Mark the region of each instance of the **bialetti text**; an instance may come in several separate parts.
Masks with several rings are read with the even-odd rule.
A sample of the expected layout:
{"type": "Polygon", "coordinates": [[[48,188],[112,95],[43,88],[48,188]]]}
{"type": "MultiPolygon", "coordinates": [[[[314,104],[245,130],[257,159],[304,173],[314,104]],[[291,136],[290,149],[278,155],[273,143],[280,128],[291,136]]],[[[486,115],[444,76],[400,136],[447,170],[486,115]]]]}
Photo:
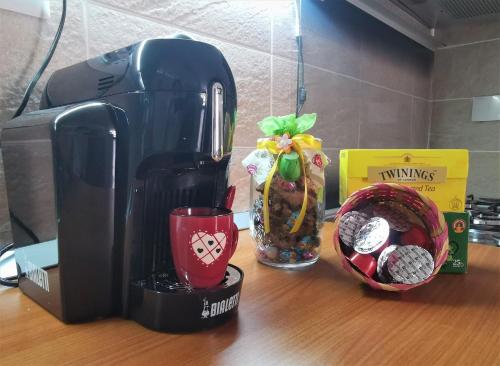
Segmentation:
{"type": "Polygon", "coordinates": [[[209,317],[214,317],[220,315],[229,311],[237,306],[239,302],[239,292],[234,295],[224,300],[216,302],[210,304],[210,310],[208,313],[208,302],[204,298],[204,308],[202,314],[202,318],[205,319],[209,317]]]}

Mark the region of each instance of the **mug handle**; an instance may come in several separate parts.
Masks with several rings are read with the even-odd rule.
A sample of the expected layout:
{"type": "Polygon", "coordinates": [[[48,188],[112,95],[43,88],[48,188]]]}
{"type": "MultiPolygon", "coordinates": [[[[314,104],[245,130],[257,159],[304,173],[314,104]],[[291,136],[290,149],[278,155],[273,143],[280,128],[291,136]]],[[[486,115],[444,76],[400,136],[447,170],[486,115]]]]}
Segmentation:
{"type": "Polygon", "coordinates": [[[238,242],[239,237],[239,233],[238,228],[235,223],[232,223],[232,237],[231,250],[229,258],[231,258],[236,250],[238,242]]]}

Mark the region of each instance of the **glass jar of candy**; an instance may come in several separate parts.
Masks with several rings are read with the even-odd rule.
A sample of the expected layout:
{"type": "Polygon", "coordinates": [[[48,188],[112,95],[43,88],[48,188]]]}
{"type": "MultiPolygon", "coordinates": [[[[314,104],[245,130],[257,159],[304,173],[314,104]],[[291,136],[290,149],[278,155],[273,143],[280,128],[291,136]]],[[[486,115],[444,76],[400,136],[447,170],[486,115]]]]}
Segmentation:
{"type": "MultiPolygon", "coordinates": [[[[324,213],[324,189],[325,183],[324,168],[328,161],[325,155],[319,150],[301,149],[303,163],[299,161],[301,175],[297,178],[278,172],[266,177],[266,181],[259,180],[257,174],[251,175],[250,194],[250,232],[256,243],[256,258],[262,263],[275,267],[292,269],[306,267],[312,265],[318,261],[320,252],[320,234],[324,213]],[[269,186],[267,191],[268,207],[265,207],[265,188],[267,179],[269,186]],[[268,223],[266,231],[266,215],[268,223]]],[[[271,155],[264,165],[271,166],[278,157],[271,155]]],[[[262,163],[259,167],[255,165],[250,168],[262,169],[262,163]]],[[[320,139],[315,139],[320,146],[320,139]]],[[[266,151],[260,150],[261,155],[266,151]]]]}

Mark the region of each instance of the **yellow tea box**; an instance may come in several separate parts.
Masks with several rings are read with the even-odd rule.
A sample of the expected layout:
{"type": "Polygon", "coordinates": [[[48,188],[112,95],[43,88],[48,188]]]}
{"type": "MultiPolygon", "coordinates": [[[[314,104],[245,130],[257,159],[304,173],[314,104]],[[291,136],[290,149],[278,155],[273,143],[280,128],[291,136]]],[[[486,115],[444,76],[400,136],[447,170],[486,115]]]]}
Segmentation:
{"type": "Polygon", "coordinates": [[[341,205],[349,195],[358,190],[377,182],[395,182],[412,187],[432,199],[441,211],[463,212],[465,201],[468,170],[468,150],[456,149],[349,149],[340,151],[340,170],[339,195],[341,205]]]}

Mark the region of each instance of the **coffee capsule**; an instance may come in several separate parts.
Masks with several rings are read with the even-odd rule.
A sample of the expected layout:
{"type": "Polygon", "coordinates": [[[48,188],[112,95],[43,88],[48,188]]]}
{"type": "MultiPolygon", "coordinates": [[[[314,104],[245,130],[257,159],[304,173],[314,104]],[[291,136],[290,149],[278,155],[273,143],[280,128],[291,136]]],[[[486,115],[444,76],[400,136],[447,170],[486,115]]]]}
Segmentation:
{"type": "Polygon", "coordinates": [[[406,232],[411,228],[411,224],[408,217],[401,211],[382,203],[379,203],[373,207],[373,212],[375,216],[383,218],[387,220],[391,229],[401,232],[406,232]]]}
{"type": "Polygon", "coordinates": [[[361,272],[367,276],[371,278],[375,274],[377,267],[377,262],[375,258],[371,255],[367,254],[362,254],[355,252],[349,257],[349,261],[361,272]]]}
{"type": "Polygon", "coordinates": [[[350,211],[343,215],[340,220],[339,229],[339,235],[343,243],[348,247],[352,247],[354,243],[355,235],[359,230],[369,219],[368,215],[355,211],[350,211]]]}
{"type": "Polygon", "coordinates": [[[411,224],[420,226],[425,227],[425,225],[421,219],[413,210],[399,202],[393,201],[387,201],[383,203],[389,208],[401,213],[401,215],[407,219],[411,224]]]}
{"type": "Polygon", "coordinates": [[[385,219],[378,217],[374,217],[367,221],[356,234],[353,246],[355,251],[362,254],[379,253],[387,246],[390,233],[390,228],[388,223],[385,219]]]}
{"type": "Polygon", "coordinates": [[[434,261],[431,254],[427,250],[415,245],[409,245],[405,246],[398,246],[393,252],[389,254],[387,261],[387,271],[395,282],[405,284],[417,284],[425,280],[431,276],[434,269],[434,261]]]}
{"type": "Polygon", "coordinates": [[[377,269],[376,271],[379,278],[382,282],[387,283],[391,282],[389,277],[387,275],[387,267],[386,269],[387,260],[389,256],[394,250],[398,248],[398,246],[396,245],[390,245],[384,249],[381,253],[377,261],[377,269]]]}
{"type": "Polygon", "coordinates": [[[432,252],[432,241],[427,231],[422,227],[418,225],[414,225],[406,232],[402,233],[400,237],[400,241],[401,245],[416,245],[425,249],[432,252]]]}

